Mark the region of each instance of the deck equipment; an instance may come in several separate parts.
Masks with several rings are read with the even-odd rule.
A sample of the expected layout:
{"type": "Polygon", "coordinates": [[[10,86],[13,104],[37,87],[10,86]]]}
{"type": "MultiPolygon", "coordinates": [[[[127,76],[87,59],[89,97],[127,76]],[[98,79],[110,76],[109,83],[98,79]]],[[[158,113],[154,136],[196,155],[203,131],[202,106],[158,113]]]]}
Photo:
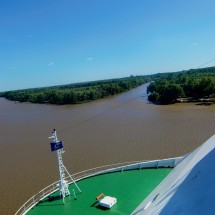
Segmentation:
{"type": "Polygon", "coordinates": [[[99,205],[103,207],[108,208],[110,209],[112,206],[116,204],[117,200],[115,197],[106,196],[101,200],[99,201],[99,205]]]}

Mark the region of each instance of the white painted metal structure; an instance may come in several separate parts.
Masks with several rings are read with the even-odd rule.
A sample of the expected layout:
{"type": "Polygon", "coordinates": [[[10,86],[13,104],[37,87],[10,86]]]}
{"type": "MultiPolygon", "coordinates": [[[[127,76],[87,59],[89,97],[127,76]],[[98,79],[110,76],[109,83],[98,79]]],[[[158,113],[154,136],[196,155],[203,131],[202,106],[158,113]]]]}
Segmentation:
{"type": "Polygon", "coordinates": [[[214,181],[215,175],[215,135],[214,135],[202,145],[195,150],[183,159],[172,171],[150,194],[135,210],[131,215],[168,215],[177,214],[184,215],[191,214],[200,215],[204,214],[208,215],[215,214],[214,200],[215,192],[215,185],[214,181]]]}
{"type": "MultiPolygon", "coordinates": [[[[179,157],[175,158],[172,158],[160,160],[146,161],[136,161],[121,163],[107,165],[86,170],[73,174],[72,177],[65,177],[68,182],[68,184],[72,184],[73,182],[74,181],[76,182],[84,179],[98,175],[104,174],[106,173],[121,172],[129,170],[139,169],[140,170],[146,168],[155,168],[170,167],[174,167],[180,163],[183,159],[185,157],[179,157]],[[72,179],[70,178],[75,178],[72,182],[72,179]]],[[[51,184],[43,189],[33,196],[21,206],[15,214],[16,215],[24,215],[32,208],[42,200],[44,199],[48,196],[57,191],[58,189],[59,182],[58,181],[51,184]]]]}
{"type": "MultiPolygon", "coordinates": [[[[69,186],[67,181],[65,177],[65,172],[66,172],[73,182],[79,191],[80,193],[81,191],[75,182],[72,177],[69,173],[65,166],[64,166],[62,158],[63,148],[59,148],[61,149],[56,150],[58,161],[59,176],[60,176],[59,184],[59,188],[60,196],[62,196],[63,200],[63,202],[65,202],[64,199],[66,196],[70,195],[70,192],[68,186],[69,186]]],[[[52,136],[48,138],[50,138],[53,139],[54,143],[58,144],[57,143],[59,142],[57,136],[56,130],[54,129],[53,128],[52,136]]]]}

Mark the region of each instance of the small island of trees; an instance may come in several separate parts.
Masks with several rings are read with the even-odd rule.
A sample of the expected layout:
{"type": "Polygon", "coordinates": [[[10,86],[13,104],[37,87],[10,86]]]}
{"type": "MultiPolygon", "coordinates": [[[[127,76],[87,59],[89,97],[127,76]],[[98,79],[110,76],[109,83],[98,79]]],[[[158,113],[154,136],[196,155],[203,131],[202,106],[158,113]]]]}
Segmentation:
{"type": "Polygon", "coordinates": [[[170,73],[160,74],[154,75],[153,81],[149,85],[147,89],[148,96],[148,100],[154,102],[161,104],[170,104],[180,101],[178,100],[189,101],[202,101],[202,100],[214,102],[215,100],[215,67],[209,67],[211,68],[196,69],[192,69],[192,70],[174,73],[170,73]]]}

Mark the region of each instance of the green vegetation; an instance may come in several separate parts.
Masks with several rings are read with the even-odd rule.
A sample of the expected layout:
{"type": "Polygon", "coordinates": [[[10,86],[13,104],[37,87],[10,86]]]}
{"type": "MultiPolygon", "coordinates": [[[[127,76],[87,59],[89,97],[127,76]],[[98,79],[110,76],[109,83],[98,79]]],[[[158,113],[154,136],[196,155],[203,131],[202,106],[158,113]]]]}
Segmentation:
{"type": "Polygon", "coordinates": [[[41,103],[60,104],[58,105],[67,104],[77,104],[99,99],[124,92],[148,82],[151,82],[147,88],[148,100],[154,102],[161,104],[171,104],[176,102],[180,99],[187,101],[194,101],[205,99],[210,101],[215,100],[215,67],[208,67],[210,68],[194,69],[186,71],[170,73],[159,73],[154,75],[142,76],[133,76],[126,78],[106,80],[72,84],[51,87],[22,90],[4,92],[0,93],[0,97],[4,97],[10,100],[22,102],[41,103]]]}
{"type": "Polygon", "coordinates": [[[149,93],[148,100],[153,102],[157,102],[161,104],[169,104],[177,102],[179,98],[185,98],[183,97],[189,98],[189,101],[206,99],[210,100],[214,100],[215,94],[215,67],[209,67],[211,68],[195,69],[175,73],[155,74],[154,77],[153,82],[151,82],[147,89],[147,93],[149,93]]]}
{"type": "Polygon", "coordinates": [[[148,76],[132,76],[127,78],[107,80],[81,83],[65,85],[52,87],[40,88],[12,91],[4,92],[0,93],[0,97],[4,97],[10,100],[22,102],[40,103],[44,103],[59,104],[59,105],[66,104],[75,104],[82,103],[106,97],[110,95],[113,95],[124,92],[148,82],[151,80],[148,76]]]}

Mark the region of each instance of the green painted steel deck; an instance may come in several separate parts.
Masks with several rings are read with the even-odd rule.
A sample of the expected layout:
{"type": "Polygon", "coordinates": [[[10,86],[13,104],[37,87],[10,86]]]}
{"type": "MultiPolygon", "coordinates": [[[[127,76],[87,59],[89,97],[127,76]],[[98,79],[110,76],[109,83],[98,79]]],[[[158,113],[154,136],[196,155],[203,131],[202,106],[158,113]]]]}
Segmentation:
{"type": "Polygon", "coordinates": [[[92,215],[109,214],[130,214],[155,188],[170,172],[173,169],[169,168],[162,168],[158,169],[151,169],[133,170],[121,172],[111,173],[105,174],[84,179],[78,182],[77,183],[83,193],[79,193],[76,188],[73,184],[69,186],[70,191],[71,195],[65,198],[65,204],[63,204],[62,199],[58,198],[59,192],[57,192],[51,195],[51,198],[46,198],[39,203],[26,214],[29,215],[63,215],[67,214],[80,215],[94,214],[92,215]],[[107,209],[100,207],[96,198],[100,193],[104,193],[105,195],[115,197],[117,198],[117,202],[111,209],[107,209]],[[77,199],[75,200],[73,193],[74,188],[77,199]]]}

